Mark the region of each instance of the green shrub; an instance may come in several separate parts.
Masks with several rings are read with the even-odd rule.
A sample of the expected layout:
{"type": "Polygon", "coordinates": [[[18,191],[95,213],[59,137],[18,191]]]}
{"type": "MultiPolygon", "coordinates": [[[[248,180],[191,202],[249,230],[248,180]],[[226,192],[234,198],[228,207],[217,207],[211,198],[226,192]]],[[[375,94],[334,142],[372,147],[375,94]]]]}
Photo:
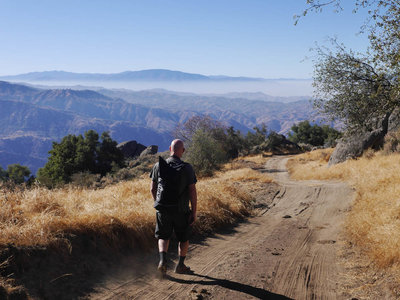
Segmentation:
{"type": "Polygon", "coordinates": [[[342,135],[339,131],[327,125],[320,126],[316,124],[312,125],[306,120],[292,126],[289,135],[289,140],[295,143],[309,144],[313,146],[319,146],[334,147],[336,144],[336,140],[339,139],[342,135]]]}
{"type": "Polygon", "coordinates": [[[185,153],[184,159],[190,163],[191,163],[196,172],[200,176],[208,176],[212,175],[215,170],[219,169],[220,165],[228,160],[227,155],[223,148],[223,144],[215,139],[210,132],[206,132],[200,128],[193,134],[192,139],[185,153]]]}
{"type": "Polygon", "coordinates": [[[73,174],[77,173],[86,172],[94,174],[99,174],[103,176],[107,173],[113,170],[115,171],[119,168],[123,166],[123,154],[117,147],[117,142],[113,141],[107,132],[103,132],[100,139],[96,131],[90,130],[85,133],[84,137],[81,135],[68,135],[62,139],[60,143],[53,142],[53,148],[49,151],[50,155],[49,159],[45,166],[38,171],[38,181],[46,186],[51,187],[70,182],[73,174]]]}

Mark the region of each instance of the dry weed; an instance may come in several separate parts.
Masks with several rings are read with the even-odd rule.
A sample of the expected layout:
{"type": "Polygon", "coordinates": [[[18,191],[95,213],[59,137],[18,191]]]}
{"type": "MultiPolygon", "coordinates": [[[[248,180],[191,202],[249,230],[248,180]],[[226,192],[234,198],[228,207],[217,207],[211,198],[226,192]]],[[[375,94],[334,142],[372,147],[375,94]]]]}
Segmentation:
{"type": "Polygon", "coordinates": [[[222,168],[223,171],[231,170],[247,168],[258,169],[262,169],[264,166],[266,162],[272,154],[266,153],[263,154],[246,156],[238,158],[229,163],[225,164],[222,168]]]}
{"type": "Polygon", "coordinates": [[[383,153],[388,155],[394,152],[400,152],[400,129],[396,131],[387,132],[389,133],[385,136],[385,142],[384,146],[383,153]]]}
{"type": "MultiPolygon", "coordinates": [[[[119,243],[114,228],[122,228],[133,234],[131,241],[144,245],[153,239],[155,214],[152,197],[149,191],[150,180],[146,175],[140,178],[129,182],[122,182],[96,190],[71,185],[63,188],[51,190],[41,187],[23,190],[14,190],[2,187],[0,191],[0,244],[5,245],[11,243],[19,246],[48,245],[64,239],[66,235],[72,233],[76,234],[88,232],[96,232],[100,233],[112,242],[119,243]]],[[[257,181],[266,183],[271,181],[267,176],[250,169],[237,169],[224,172],[219,172],[215,177],[198,180],[198,213],[203,222],[197,222],[195,229],[198,233],[210,232],[223,225],[230,224],[240,217],[248,215],[253,198],[246,190],[252,182],[257,181]]]]}
{"type": "Polygon", "coordinates": [[[272,154],[270,153],[264,153],[266,154],[251,155],[238,158],[237,160],[248,161],[253,162],[259,164],[265,164],[268,159],[272,154]]]}

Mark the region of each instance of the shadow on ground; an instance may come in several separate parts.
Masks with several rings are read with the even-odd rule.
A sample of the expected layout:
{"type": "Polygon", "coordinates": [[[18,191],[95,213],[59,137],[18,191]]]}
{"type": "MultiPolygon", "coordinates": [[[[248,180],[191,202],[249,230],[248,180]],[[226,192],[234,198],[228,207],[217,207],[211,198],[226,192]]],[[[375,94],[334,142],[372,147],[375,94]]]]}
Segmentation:
{"type": "Polygon", "coordinates": [[[270,292],[266,290],[237,282],[225,279],[222,279],[209,276],[194,273],[189,274],[200,279],[193,279],[189,280],[176,278],[169,275],[165,276],[168,280],[182,284],[197,284],[205,286],[218,286],[230,290],[239,292],[255,297],[259,299],[283,300],[292,299],[285,296],[270,292]]]}

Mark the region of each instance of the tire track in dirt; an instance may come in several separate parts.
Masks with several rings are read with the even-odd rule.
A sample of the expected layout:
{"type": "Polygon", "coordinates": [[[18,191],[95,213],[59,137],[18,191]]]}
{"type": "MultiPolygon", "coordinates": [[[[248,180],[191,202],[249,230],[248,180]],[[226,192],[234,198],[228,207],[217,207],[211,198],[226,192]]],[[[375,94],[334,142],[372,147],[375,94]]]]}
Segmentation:
{"type": "Polygon", "coordinates": [[[265,199],[266,209],[260,210],[259,214],[236,226],[231,232],[222,233],[206,239],[203,243],[191,246],[187,261],[195,273],[191,275],[181,275],[170,272],[167,279],[161,280],[154,276],[157,260],[156,254],[140,258],[142,266],[146,265],[149,269],[136,272],[133,262],[132,267],[115,275],[99,286],[96,293],[88,295],[88,299],[289,299],[339,299],[343,298],[338,290],[342,270],[337,258],[337,252],[340,242],[340,227],[352,197],[351,191],[344,183],[334,182],[319,182],[315,181],[297,182],[290,180],[285,166],[288,158],[280,157],[272,157],[261,171],[271,174],[279,185],[279,191],[273,199],[265,199]]]}

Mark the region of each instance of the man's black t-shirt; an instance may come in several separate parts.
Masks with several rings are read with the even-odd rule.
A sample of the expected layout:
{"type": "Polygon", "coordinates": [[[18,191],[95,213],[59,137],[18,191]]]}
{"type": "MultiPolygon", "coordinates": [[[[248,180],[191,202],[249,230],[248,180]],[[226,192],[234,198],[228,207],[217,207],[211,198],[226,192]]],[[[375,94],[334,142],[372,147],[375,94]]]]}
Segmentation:
{"type": "MultiPolygon", "coordinates": [[[[177,204],[167,206],[155,201],[154,207],[159,210],[166,209],[170,211],[184,212],[184,213],[189,211],[189,202],[190,198],[189,191],[189,185],[197,183],[197,179],[195,173],[192,167],[189,163],[184,163],[179,157],[171,156],[165,161],[174,168],[174,166],[183,165],[182,176],[181,175],[180,186],[176,189],[183,192],[176,196],[180,198],[176,201],[177,204]]],[[[160,183],[159,163],[156,163],[153,168],[150,174],[151,180],[159,185],[160,183]]]]}

